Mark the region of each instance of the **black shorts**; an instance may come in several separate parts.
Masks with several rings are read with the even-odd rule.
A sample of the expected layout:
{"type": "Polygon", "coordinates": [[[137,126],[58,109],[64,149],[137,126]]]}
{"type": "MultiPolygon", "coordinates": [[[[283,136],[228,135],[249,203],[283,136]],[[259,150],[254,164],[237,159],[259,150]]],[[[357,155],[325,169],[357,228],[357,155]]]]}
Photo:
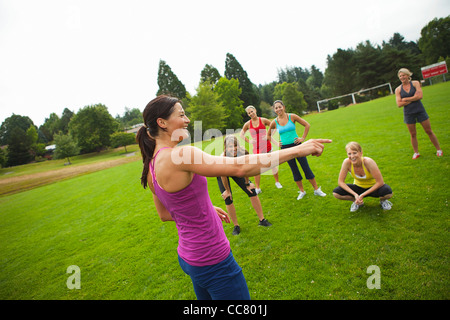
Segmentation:
{"type": "MultiPolygon", "coordinates": [[[[248,190],[246,185],[245,184],[245,178],[233,177],[231,177],[238,185],[249,197],[253,197],[257,195],[255,188],[250,191],[248,190]]],[[[225,188],[222,182],[221,177],[217,177],[217,179],[220,191],[222,194],[225,190],[225,188]]],[[[232,199],[228,196],[225,200],[225,205],[229,205],[233,203],[232,199]]],[[[230,193],[231,191],[231,187],[229,177],[227,177],[229,188],[230,186],[230,193]]]]}
{"type": "MultiPolygon", "coordinates": [[[[368,196],[378,198],[383,197],[389,194],[392,194],[392,190],[390,186],[386,184],[383,185],[383,186],[374,191],[367,195],[368,196]]],[[[347,184],[348,188],[349,187],[359,195],[363,193],[370,188],[363,188],[358,186],[354,184],[347,184]]],[[[347,195],[354,196],[339,186],[333,190],[333,193],[336,193],[342,196],[345,196],[347,195]]]]}
{"type": "Polygon", "coordinates": [[[411,124],[420,123],[430,118],[425,110],[419,112],[410,114],[404,114],[404,123],[407,124],[411,124]]]}

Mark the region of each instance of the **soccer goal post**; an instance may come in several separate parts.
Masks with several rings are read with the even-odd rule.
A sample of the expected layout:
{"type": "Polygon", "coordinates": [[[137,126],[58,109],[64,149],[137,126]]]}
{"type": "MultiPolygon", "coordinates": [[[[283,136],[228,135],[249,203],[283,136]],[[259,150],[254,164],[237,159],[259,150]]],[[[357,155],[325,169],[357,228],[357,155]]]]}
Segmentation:
{"type": "Polygon", "coordinates": [[[320,103],[322,103],[330,101],[335,99],[339,99],[344,97],[351,96],[353,104],[356,104],[355,95],[359,95],[363,93],[364,92],[368,91],[382,87],[387,86],[389,87],[390,94],[393,94],[392,88],[390,83],[387,83],[373,87],[365,89],[362,89],[356,92],[351,93],[326,99],[318,101],[317,100],[317,104],[318,112],[320,112],[320,103]]]}

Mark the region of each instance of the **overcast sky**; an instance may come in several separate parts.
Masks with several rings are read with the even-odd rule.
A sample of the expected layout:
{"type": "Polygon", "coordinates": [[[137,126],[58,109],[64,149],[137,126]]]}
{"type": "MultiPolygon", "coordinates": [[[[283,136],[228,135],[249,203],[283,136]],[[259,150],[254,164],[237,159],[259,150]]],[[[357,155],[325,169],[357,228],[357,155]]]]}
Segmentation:
{"type": "Polygon", "coordinates": [[[327,55],[332,55],[339,49],[355,48],[358,43],[369,40],[376,45],[389,40],[396,31],[408,41],[418,41],[421,30],[431,19],[445,17],[450,14],[450,0],[313,0],[309,1],[293,0],[174,0],[154,1],[132,0],[121,1],[105,0],[0,0],[0,124],[13,113],[30,117],[37,126],[41,126],[53,111],[60,117],[65,107],[75,112],[84,106],[100,103],[106,105],[112,116],[123,115],[125,107],[142,109],[156,95],[158,66],[160,58],[167,63],[192,95],[196,93],[201,71],[206,64],[213,65],[224,75],[226,53],[232,53],[247,72],[251,81],[258,85],[277,80],[277,70],[289,66],[309,68],[313,65],[325,72],[327,55]]]}

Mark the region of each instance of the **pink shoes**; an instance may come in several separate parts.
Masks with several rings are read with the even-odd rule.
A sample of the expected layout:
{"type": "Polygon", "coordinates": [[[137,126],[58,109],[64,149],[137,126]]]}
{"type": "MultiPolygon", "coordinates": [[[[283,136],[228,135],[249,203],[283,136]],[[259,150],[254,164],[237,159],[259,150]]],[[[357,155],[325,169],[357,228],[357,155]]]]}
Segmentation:
{"type": "Polygon", "coordinates": [[[441,157],[443,154],[442,150],[437,150],[436,156],[439,157],[441,157]]]}

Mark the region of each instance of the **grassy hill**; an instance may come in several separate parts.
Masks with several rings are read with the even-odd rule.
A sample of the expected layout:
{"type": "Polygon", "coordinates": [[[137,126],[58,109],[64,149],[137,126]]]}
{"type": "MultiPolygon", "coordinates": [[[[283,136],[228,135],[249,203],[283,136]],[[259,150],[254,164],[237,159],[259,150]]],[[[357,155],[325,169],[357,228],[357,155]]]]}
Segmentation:
{"type": "MultiPolygon", "coordinates": [[[[274,225],[268,228],[257,226],[257,217],[246,195],[232,182],[233,197],[242,231],[239,236],[231,236],[233,225],[224,225],[234,256],[243,269],[252,299],[268,300],[317,299],[449,299],[449,210],[448,205],[450,138],[450,102],[450,82],[424,88],[424,103],[431,120],[432,127],[440,141],[445,156],[437,159],[433,146],[419,124],[418,135],[421,157],[413,162],[408,130],[403,123],[402,110],[396,107],[394,95],[365,103],[304,117],[312,125],[308,138],[329,138],[333,140],[321,157],[308,158],[318,183],[328,195],[324,198],[314,196],[310,184],[305,182],[306,197],[296,201],[297,189],[287,164],[280,165],[279,172],[283,189],[276,189],[272,175],[262,175],[260,197],[265,216],[274,225]],[[344,145],[353,140],[362,144],[364,155],[376,159],[385,180],[393,189],[392,211],[382,211],[377,199],[367,199],[364,207],[352,214],[349,210],[351,203],[335,199],[332,195],[345,154],[344,145]],[[371,274],[366,271],[372,264],[380,267],[381,289],[368,289],[367,281],[371,274]]],[[[0,299],[195,299],[191,282],[178,265],[176,249],[178,240],[175,224],[168,222],[162,224],[155,211],[150,192],[140,186],[141,160],[128,163],[0,198],[0,299]],[[73,264],[81,269],[81,289],[68,290],[66,282],[70,275],[66,271],[73,264]]],[[[215,178],[208,178],[208,186],[213,203],[225,209],[215,178]]],[[[200,145],[209,150],[221,147],[221,139],[200,145]]]]}

